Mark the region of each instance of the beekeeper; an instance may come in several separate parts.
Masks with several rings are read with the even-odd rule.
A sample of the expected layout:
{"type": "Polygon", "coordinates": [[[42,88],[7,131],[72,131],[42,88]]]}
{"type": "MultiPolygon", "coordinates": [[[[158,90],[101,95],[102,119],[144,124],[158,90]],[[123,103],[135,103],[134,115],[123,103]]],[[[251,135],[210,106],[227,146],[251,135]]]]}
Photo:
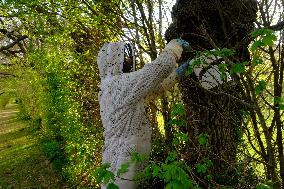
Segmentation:
{"type": "MultiPolygon", "coordinates": [[[[177,76],[182,75],[187,67],[184,65],[176,69],[176,63],[180,58],[184,48],[188,46],[187,42],[181,39],[174,39],[168,43],[162,53],[152,62],[145,65],[142,69],[135,71],[134,51],[131,45],[121,42],[105,43],[99,52],[97,59],[101,81],[99,97],[100,111],[102,121],[104,128],[104,141],[102,162],[111,164],[110,171],[116,173],[120,166],[129,161],[133,152],[149,155],[151,148],[151,137],[152,129],[145,110],[145,101],[150,99],[173,85],[177,76]]],[[[137,164],[133,164],[129,166],[129,171],[121,176],[116,178],[115,184],[121,189],[133,189],[137,188],[137,184],[133,181],[133,177],[138,168],[137,164]]],[[[101,188],[105,188],[104,184],[101,188]]]]}

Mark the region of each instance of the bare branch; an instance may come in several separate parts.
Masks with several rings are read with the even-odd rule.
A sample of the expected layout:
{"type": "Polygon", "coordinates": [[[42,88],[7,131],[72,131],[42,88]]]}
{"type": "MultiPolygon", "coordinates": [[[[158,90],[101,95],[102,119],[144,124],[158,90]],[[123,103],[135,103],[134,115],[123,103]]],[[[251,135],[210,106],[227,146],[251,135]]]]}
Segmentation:
{"type": "Polygon", "coordinates": [[[259,143],[259,140],[257,140],[258,144],[261,149],[261,151],[259,151],[253,143],[252,139],[251,138],[251,134],[249,128],[246,126],[242,127],[245,129],[246,132],[247,130],[247,134],[245,131],[245,134],[247,138],[250,145],[256,153],[260,155],[264,160],[265,158],[265,149],[262,149],[262,145],[261,147],[262,144],[259,143]]]}

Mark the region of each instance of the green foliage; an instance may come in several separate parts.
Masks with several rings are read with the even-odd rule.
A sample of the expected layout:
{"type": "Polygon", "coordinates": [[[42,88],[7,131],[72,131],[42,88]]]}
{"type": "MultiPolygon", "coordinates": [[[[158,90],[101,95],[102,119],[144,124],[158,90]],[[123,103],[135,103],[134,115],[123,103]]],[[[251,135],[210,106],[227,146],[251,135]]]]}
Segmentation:
{"type": "Polygon", "coordinates": [[[110,164],[108,163],[105,164],[103,164],[94,171],[94,174],[98,183],[103,183],[107,184],[111,182],[111,181],[115,181],[115,177],[114,173],[113,173],[110,171],[106,169],[110,168],[110,164]]]}
{"type": "MultiPolygon", "coordinates": [[[[201,65],[205,68],[209,66],[209,63],[205,62],[204,59],[204,58],[209,57],[218,59],[219,58],[225,57],[227,58],[232,57],[236,53],[234,50],[226,48],[222,48],[224,49],[206,50],[202,52],[197,52],[195,58],[193,62],[189,67],[186,73],[184,74],[187,76],[193,73],[193,69],[201,65]]],[[[226,75],[227,74],[224,74],[227,68],[227,64],[223,63],[217,65],[222,73],[222,79],[225,79],[226,75]]]]}
{"type": "Polygon", "coordinates": [[[207,135],[203,133],[201,133],[198,137],[198,141],[200,145],[206,145],[208,142],[208,135],[207,135]]]}
{"type": "Polygon", "coordinates": [[[149,156],[148,156],[144,154],[138,154],[137,152],[133,152],[131,155],[131,161],[134,162],[141,162],[148,161],[149,160],[149,156]]]}
{"type": "Polygon", "coordinates": [[[171,115],[172,117],[179,116],[184,116],[185,114],[185,107],[183,103],[178,103],[174,105],[172,111],[171,110],[171,115]]]}
{"type": "Polygon", "coordinates": [[[181,132],[177,132],[175,135],[175,136],[172,143],[175,145],[184,144],[188,143],[189,139],[188,134],[186,133],[181,132]]]}
{"type": "Polygon", "coordinates": [[[175,162],[174,163],[168,164],[162,164],[161,168],[162,170],[162,175],[159,177],[162,178],[167,183],[165,189],[183,189],[192,188],[193,186],[193,184],[191,180],[189,180],[189,177],[187,173],[180,167],[179,163],[175,162]]]}
{"type": "Polygon", "coordinates": [[[283,99],[280,97],[276,97],[275,99],[274,97],[274,102],[279,104],[283,103],[283,99]]]}
{"type": "Polygon", "coordinates": [[[94,65],[97,52],[105,41],[116,40],[115,34],[119,35],[120,29],[117,25],[118,15],[109,9],[120,9],[116,6],[111,6],[118,1],[105,1],[87,2],[87,5],[80,2],[50,1],[36,0],[38,1],[5,1],[1,3],[1,15],[5,16],[3,23],[10,25],[11,29],[29,37],[25,42],[25,53],[21,56],[11,59],[14,66],[8,69],[17,77],[5,82],[10,83],[6,89],[11,89],[19,101],[21,117],[33,124],[34,131],[38,137],[43,150],[49,159],[51,159],[55,166],[62,169],[70,185],[81,187],[97,187],[92,173],[101,161],[101,149],[103,142],[102,129],[97,100],[98,96],[99,78],[97,67],[94,65]],[[114,24],[112,28],[106,24],[102,24],[102,20],[114,24]],[[94,16],[90,8],[100,15],[94,16]],[[15,23],[8,21],[8,18],[15,19],[15,23]],[[81,175],[85,175],[83,180],[81,175]]]}
{"type": "MultiPolygon", "coordinates": [[[[42,148],[47,157],[51,160],[58,169],[62,169],[69,183],[80,188],[96,188],[101,181],[107,183],[107,188],[119,188],[114,184],[116,176],[120,176],[127,172],[131,163],[142,163],[146,161],[147,165],[138,181],[144,182],[149,181],[148,186],[155,178],[164,183],[165,188],[199,188],[198,184],[192,177],[191,171],[195,171],[203,177],[209,184],[214,179],[210,169],[213,165],[212,161],[204,156],[196,165],[188,166],[182,151],[189,143],[189,136],[185,129],[191,126],[186,124],[186,110],[183,103],[179,103],[173,106],[169,123],[173,137],[169,143],[156,145],[159,149],[159,156],[150,158],[136,153],[132,157],[132,161],[122,165],[116,174],[108,171],[109,163],[99,167],[101,160],[101,148],[103,143],[102,130],[97,102],[99,81],[98,70],[94,65],[96,53],[105,41],[115,41],[121,32],[122,21],[117,13],[120,7],[115,5],[119,1],[86,1],[87,5],[79,1],[63,1],[27,0],[11,1],[2,1],[0,13],[11,21],[3,20],[10,27],[18,33],[28,35],[29,39],[25,41],[26,51],[22,56],[11,58],[12,63],[16,65],[11,71],[18,77],[5,81],[5,90],[9,89],[12,95],[17,97],[19,102],[21,118],[27,120],[33,125],[34,131],[40,138],[42,148]],[[86,175],[84,179],[82,175],[86,175]]],[[[260,70],[260,66],[265,66],[263,56],[260,52],[261,48],[272,47],[277,38],[273,31],[268,29],[255,30],[251,35],[255,41],[251,44],[252,60],[251,64],[245,62],[237,63],[232,67],[225,63],[218,64],[222,80],[226,80],[226,72],[241,75],[251,68],[260,70]]],[[[201,58],[212,56],[230,58],[237,53],[230,49],[225,48],[213,51],[198,52],[195,60],[186,73],[188,75],[193,72],[193,68],[205,63],[205,69],[208,65],[201,58]]],[[[260,94],[271,86],[262,78],[257,78],[253,81],[259,81],[255,84],[256,94],[260,94]]],[[[209,136],[203,133],[197,136],[198,145],[202,149],[208,147],[209,136]]],[[[281,99],[276,98],[277,108],[284,110],[284,105],[281,99]]],[[[7,102],[4,96],[1,102],[3,108],[7,102]]],[[[260,188],[266,187],[267,183],[256,186],[260,188]]],[[[245,117],[250,117],[246,112],[245,117]]]]}
{"type": "Polygon", "coordinates": [[[218,50],[215,49],[213,52],[213,50],[209,51],[204,51],[203,54],[206,58],[207,57],[213,55],[213,56],[218,57],[231,57],[237,53],[232,49],[224,48],[220,49],[216,49],[218,50]]]}
{"type": "Polygon", "coordinates": [[[193,62],[188,68],[188,69],[185,74],[187,76],[191,75],[193,72],[194,68],[200,66],[202,63],[201,59],[196,57],[193,62]]]}
{"type": "MultiPolygon", "coordinates": [[[[119,176],[124,173],[128,171],[129,166],[133,163],[142,163],[146,161],[147,163],[143,171],[137,174],[134,179],[137,182],[141,184],[141,186],[147,186],[147,181],[157,178],[161,180],[165,183],[165,189],[169,188],[176,189],[197,189],[198,185],[190,178],[188,173],[189,169],[181,160],[180,162],[177,152],[171,151],[166,157],[164,162],[151,161],[143,155],[135,153],[132,156],[132,161],[121,165],[121,167],[118,171],[117,176],[119,176]]],[[[96,169],[95,174],[96,179],[98,183],[104,182],[107,186],[112,185],[109,187],[117,187],[113,182],[115,181],[115,174],[107,170],[110,166],[110,164],[103,164],[102,166],[96,169]]],[[[205,164],[208,166],[211,166],[210,162],[213,163],[209,160],[206,160],[205,164]]],[[[207,174],[207,178],[211,177],[207,174]]]]}
{"type": "Polygon", "coordinates": [[[282,98],[281,97],[277,97],[273,99],[275,100],[274,101],[277,106],[278,104],[278,107],[275,107],[281,110],[284,110],[284,102],[282,98]]]}
{"type": "Polygon", "coordinates": [[[241,74],[246,72],[246,67],[248,64],[248,62],[244,62],[242,63],[238,63],[233,66],[230,70],[230,74],[232,75],[237,74],[241,74]]]}
{"type": "Polygon", "coordinates": [[[262,58],[256,55],[254,56],[253,57],[252,62],[251,62],[253,67],[263,64],[264,62],[262,58]]]}
{"type": "Polygon", "coordinates": [[[182,126],[180,127],[185,126],[186,122],[183,120],[178,119],[174,118],[169,121],[169,125],[173,125],[182,126]]]}
{"type": "Polygon", "coordinates": [[[184,127],[186,124],[184,117],[185,115],[185,108],[183,103],[178,103],[174,105],[171,112],[171,119],[168,123],[168,124],[173,126],[174,125],[178,126],[179,127],[184,127]]]}
{"type": "Polygon", "coordinates": [[[257,189],[273,189],[273,183],[269,181],[266,183],[262,183],[257,185],[256,188],[257,189]]]}
{"type": "Polygon", "coordinates": [[[42,150],[45,155],[52,163],[56,170],[60,171],[67,163],[66,157],[65,157],[63,149],[63,145],[56,141],[52,140],[53,141],[41,141],[41,146],[42,150]]]}
{"type": "Polygon", "coordinates": [[[264,28],[262,29],[256,30],[251,33],[251,35],[254,40],[253,44],[252,44],[250,49],[253,53],[257,51],[260,47],[268,46],[272,46],[277,39],[277,38],[274,31],[270,29],[264,28]]]}
{"type": "Polygon", "coordinates": [[[111,189],[115,189],[119,187],[115,184],[114,185],[115,179],[116,177],[120,177],[129,170],[129,166],[135,162],[136,162],[136,160],[140,161],[145,157],[139,157],[139,155],[138,154],[134,154],[136,155],[132,156],[134,160],[127,162],[121,165],[116,174],[108,170],[110,167],[111,166],[110,163],[107,163],[103,164],[99,167],[97,167],[93,173],[95,179],[98,184],[105,184],[107,189],[109,188],[111,189]],[[135,159],[136,158],[138,159],[135,159]]]}
{"type": "Polygon", "coordinates": [[[196,183],[192,180],[190,178],[188,174],[188,170],[186,164],[185,166],[184,162],[180,161],[176,152],[173,151],[169,153],[164,162],[148,162],[148,163],[143,172],[139,173],[136,178],[139,182],[145,185],[145,180],[150,180],[155,178],[159,178],[159,179],[164,181],[165,185],[165,189],[169,188],[176,189],[182,189],[195,188],[197,187],[196,183]]]}
{"type": "Polygon", "coordinates": [[[119,187],[113,183],[109,183],[111,184],[108,184],[106,188],[109,189],[119,189],[119,187]]]}
{"type": "MultiPolygon", "coordinates": [[[[203,163],[198,163],[196,166],[197,172],[200,173],[204,174],[208,172],[209,169],[213,166],[213,162],[208,158],[204,158],[202,162],[203,163]]],[[[210,175],[206,175],[206,177],[208,180],[211,176],[210,175]]]]}
{"type": "Polygon", "coordinates": [[[266,81],[262,80],[260,81],[259,81],[255,88],[255,91],[258,96],[262,91],[266,89],[267,84],[266,81]]]}
{"type": "Polygon", "coordinates": [[[120,176],[125,173],[128,172],[130,164],[129,162],[126,163],[121,165],[120,169],[118,169],[117,174],[119,176],[120,176]]]}

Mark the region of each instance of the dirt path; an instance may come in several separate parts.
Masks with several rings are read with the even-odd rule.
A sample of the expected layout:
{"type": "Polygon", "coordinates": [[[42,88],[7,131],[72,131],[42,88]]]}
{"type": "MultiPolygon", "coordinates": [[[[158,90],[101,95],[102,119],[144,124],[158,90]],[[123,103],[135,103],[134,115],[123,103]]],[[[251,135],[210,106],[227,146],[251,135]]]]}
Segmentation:
{"type": "Polygon", "coordinates": [[[28,188],[51,188],[49,189],[65,188],[63,183],[60,178],[55,172],[47,159],[43,155],[39,147],[36,143],[35,139],[28,130],[26,124],[17,119],[17,111],[18,113],[17,105],[8,105],[5,110],[0,110],[0,189],[13,188],[17,188],[21,189],[28,188]]]}

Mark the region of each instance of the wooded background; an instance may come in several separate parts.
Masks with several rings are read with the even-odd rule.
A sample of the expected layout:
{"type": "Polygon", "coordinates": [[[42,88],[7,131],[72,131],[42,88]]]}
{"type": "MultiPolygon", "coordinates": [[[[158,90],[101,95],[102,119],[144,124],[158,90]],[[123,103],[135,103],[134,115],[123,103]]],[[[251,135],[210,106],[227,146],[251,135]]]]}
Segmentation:
{"type": "Polygon", "coordinates": [[[103,142],[103,128],[100,120],[98,100],[98,94],[100,81],[96,60],[97,53],[105,42],[125,40],[136,45],[137,69],[155,59],[163,49],[166,43],[172,39],[181,37],[190,43],[191,49],[183,53],[180,64],[190,58],[196,58],[194,65],[189,69],[186,75],[171,91],[167,92],[146,108],[153,126],[152,154],[145,170],[138,178],[142,188],[284,188],[283,122],[284,118],[283,76],[284,68],[283,30],[284,26],[284,0],[176,0],[174,7],[170,7],[170,3],[163,0],[57,0],[5,0],[0,2],[0,104],[3,109],[10,99],[15,99],[19,105],[21,119],[28,121],[33,131],[38,134],[38,141],[46,155],[57,169],[61,171],[70,187],[85,188],[99,188],[98,168],[101,164],[101,150],[103,142]],[[191,70],[202,63],[199,56],[212,56],[223,57],[213,63],[219,67],[223,80],[226,81],[226,71],[234,79],[208,90],[200,86],[201,78],[194,75],[191,70]]]}

